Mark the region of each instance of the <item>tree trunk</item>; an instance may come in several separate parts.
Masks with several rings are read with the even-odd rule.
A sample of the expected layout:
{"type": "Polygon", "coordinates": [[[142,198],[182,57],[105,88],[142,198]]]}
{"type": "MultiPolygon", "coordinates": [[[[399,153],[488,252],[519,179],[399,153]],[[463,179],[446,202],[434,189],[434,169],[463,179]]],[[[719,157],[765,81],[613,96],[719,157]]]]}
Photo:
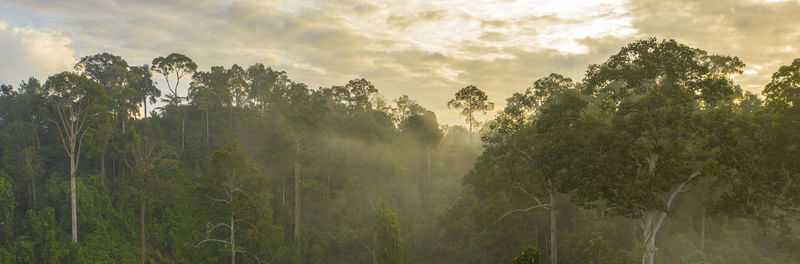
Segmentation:
{"type": "Polygon", "coordinates": [[[431,177],[431,159],[430,146],[427,146],[427,177],[429,181],[431,177]]]}
{"type": "Polygon", "coordinates": [[[551,245],[550,250],[551,248],[551,264],[558,264],[557,257],[557,229],[556,216],[552,183],[548,180],[549,203],[550,205],[549,211],[550,219],[550,235],[551,245]]]}
{"type": "Polygon", "coordinates": [[[144,188],[142,186],[142,189],[140,193],[140,199],[141,204],[140,208],[140,225],[141,245],[141,263],[144,264],[146,261],[146,243],[145,222],[146,204],[144,188]]]}
{"type": "Polygon", "coordinates": [[[235,232],[234,225],[235,223],[233,215],[231,215],[230,220],[230,227],[229,225],[230,231],[230,236],[231,256],[231,263],[234,264],[236,263],[236,259],[235,238],[235,232]]]}
{"type": "Polygon", "coordinates": [[[300,157],[301,148],[300,147],[300,140],[299,135],[296,135],[295,142],[295,151],[296,149],[294,165],[295,201],[294,238],[297,245],[297,253],[302,259],[301,246],[300,236],[301,214],[301,190],[300,157]]]}
{"type": "Polygon", "coordinates": [[[100,153],[100,158],[101,172],[100,170],[101,184],[105,185],[104,184],[105,166],[105,150],[102,150],[100,153]]]}
{"type": "Polygon", "coordinates": [[[642,224],[643,238],[643,249],[642,264],[653,264],[657,248],[655,245],[656,234],[657,234],[659,228],[655,222],[655,215],[658,211],[649,211],[644,218],[644,224],[642,224]]]}
{"type": "Polygon", "coordinates": [[[33,203],[32,207],[34,212],[36,211],[36,180],[34,175],[32,173],[31,175],[31,180],[32,198],[33,203]]]}
{"type": "Polygon", "coordinates": [[[701,226],[700,233],[701,247],[701,251],[705,252],[704,249],[705,242],[706,224],[706,220],[705,209],[703,209],[701,216],[701,226]]]}
{"type": "Polygon", "coordinates": [[[144,111],[144,119],[148,118],[147,117],[147,98],[145,97],[143,101],[144,111]]]}
{"type": "Polygon", "coordinates": [[[77,221],[76,198],[76,180],[75,176],[76,172],[76,165],[73,157],[71,155],[70,174],[70,179],[71,201],[71,220],[72,242],[77,244],[78,238],[77,221]]]}
{"type": "Polygon", "coordinates": [[[185,137],[185,120],[182,116],[181,123],[181,139],[180,137],[181,143],[181,151],[185,150],[184,149],[185,137]]]}

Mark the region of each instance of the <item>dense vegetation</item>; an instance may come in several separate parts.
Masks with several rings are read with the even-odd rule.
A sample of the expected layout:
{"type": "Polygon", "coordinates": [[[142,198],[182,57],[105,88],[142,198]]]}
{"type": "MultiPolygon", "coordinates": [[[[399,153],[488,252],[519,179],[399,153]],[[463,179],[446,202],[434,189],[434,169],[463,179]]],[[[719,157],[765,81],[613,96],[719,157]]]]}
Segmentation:
{"type": "Polygon", "coordinates": [[[712,54],[674,42],[651,39],[630,43],[602,64],[591,65],[581,82],[556,74],[539,79],[523,92],[513,94],[496,117],[481,124],[479,117],[495,106],[481,89],[469,84],[446,103],[463,114],[469,127],[440,125],[435,114],[405,95],[389,101],[366,79],[354,79],[343,85],[312,89],[263,64],[216,66],[204,71],[183,54],[155,58],[151,65],[131,66],[121,57],[106,53],[83,57],[72,72],[57,73],[43,82],[32,78],[17,86],[2,85],[0,107],[0,263],[558,263],[790,263],[799,261],[797,227],[800,201],[800,58],[778,70],[760,96],[743,91],[732,81],[745,65],[737,58],[712,54]],[[168,93],[162,96],[155,80],[164,80],[168,93]]]}

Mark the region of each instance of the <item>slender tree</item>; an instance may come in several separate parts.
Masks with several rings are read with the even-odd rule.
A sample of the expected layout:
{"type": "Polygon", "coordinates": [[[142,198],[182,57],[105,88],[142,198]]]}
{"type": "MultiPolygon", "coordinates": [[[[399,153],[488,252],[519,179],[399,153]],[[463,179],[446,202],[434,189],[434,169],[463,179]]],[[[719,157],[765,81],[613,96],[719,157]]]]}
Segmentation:
{"type": "Polygon", "coordinates": [[[145,220],[147,197],[149,188],[153,181],[152,171],[158,167],[160,163],[165,163],[169,161],[165,157],[166,151],[164,150],[163,145],[149,138],[141,136],[134,132],[132,140],[128,147],[129,151],[130,163],[134,175],[138,180],[140,199],[140,233],[141,263],[145,263],[147,258],[146,243],[146,235],[145,220]]]}
{"type": "MultiPolygon", "coordinates": [[[[186,76],[191,76],[197,69],[197,65],[188,57],[182,54],[172,53],[165,57],[158,57],[152,60],[151,66],[151,70],[156,72],[162,75],[167,83],[167,87],[170,93],[166,97],[165,101],[172,107],[178,107],[183,99],[179,96],[178,91],[181,79],[186,76]],[[175,83],[172,85],[170,80],[173,75],[175,83]]],[[[179,132],[180,136],[179,141],[181,148],[181,152],[184,148],[185,140],[185,116],[181,113],[181,120],[179,132]]]]}
{"type": "Polygon", "coordinates": [[[454,99],[448,101],[448,108],[461,109],[461,115],[465,117],[465,119],[468,124],[470,134],[472,134],[474,128],[480,125],[480,124],[475,117],[475,114],[480,113],[484,114],[494,108],[494,103],[488,101],[488,97],[485,92],[473,85],[469,85],[456,92],[454,99]]]}
{"type": "Polygon", "coordinates": [[[90,124],[90,119],[95,112],[102,112],[102,103],[105,95],[101,85],[82,76],[67,72],[63,72],[49,77],[45,85],[45,89],[48,96],[48,103],[51,108],[61,141],[69,162],[71,205],[72,237],[72,242],[77,243],[78,236],[77,227],[76,186],[75,178],[79,163],[83,141],[90,124]]]}
{"type": "Polygon", "coordinates": [[[271,225],[265,226],[257,224],[261,209],[269,196],[262,188],[267,187],[263,185],[265,177],[252,164],[249,158],[242,152],[236,142],[228,146],[224,146],[213,153],[212,162],[214,168],[201,194],[210,201],[211,216],[215,216],[221,221],[211,222],[207,225],[205,238],[195,245],[198,247],[208,242],[214,242],[228,245],[231,256],[231,263],[235,264],[237,253],[250,253],[260,263],[256,255],[244,250],[242,245],[237,244],[237,231],[241,230],[252,236],[256,236],[261,232],[267,233],[272,232],[275,227],[271,225]],[[225,230],[228,238],[215,238],[215,235],[223,233],[216,230],[225,230]]]}

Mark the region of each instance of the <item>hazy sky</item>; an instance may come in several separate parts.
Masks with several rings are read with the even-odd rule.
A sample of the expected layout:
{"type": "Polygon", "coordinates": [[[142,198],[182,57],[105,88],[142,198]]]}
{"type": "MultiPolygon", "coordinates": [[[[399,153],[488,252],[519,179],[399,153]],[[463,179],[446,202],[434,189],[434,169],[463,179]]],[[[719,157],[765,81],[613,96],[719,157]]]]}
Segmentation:
{"type": "Polygon", "coordinates": [[[580,80],[588,64],[601,63],[626,43],[646,37],[670,38],[714,53],[739,56],[747,65],[746,73],[734,79],[747,90],[759,91],[777,68],[800,56],[800,1],[728,0],[654,0],[632,1],[593,0],[577,1],[433,1],[429,0],[383,1],[212,1],[192,0],[172,1],[0,0],[0,83],[16,84],[31,75],[43,79],[54,73],[70,69],[80,57],[101,52],[109,52],[124,57],[131,65],[149,63],[153,58],[175,52],[183,53],[194,59],[202,71],[216,65],[230,66],[234,63],[245,66],[260,62],[288,72],[290,78],[314,87],[344,84],[350,79],[363,77],[374,83],[389,100],[406,93],[424,106],[435,111],[444,123],[463,123],[455,110],[447,110],[446,103],[457,89],[472,83],[485,90],[500,109],[511,92],[525,90],[534,80],[554,72],[580,80]]]}

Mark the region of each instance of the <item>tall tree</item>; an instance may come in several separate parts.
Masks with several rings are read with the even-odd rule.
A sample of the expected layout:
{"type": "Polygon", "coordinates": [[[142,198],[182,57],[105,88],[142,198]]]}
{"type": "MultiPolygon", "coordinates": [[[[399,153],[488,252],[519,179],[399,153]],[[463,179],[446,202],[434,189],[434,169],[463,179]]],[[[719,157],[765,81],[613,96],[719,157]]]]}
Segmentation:
{"type": "Polygon", "coordinates": [[[420,105],[414,100],[409,98],[409,96],[404,94],[394,100],[396,106],[392,110],[392,118],[396,125],[400,126],[399,125],[406,120],[412,116],[421,115],[425,112],[426,109],[420,105]]]}
{"type": "Polygon", "coordinates": [[[608,118],[597,129],[585,130],[584,136],[570,139],[576,142],[598,138],[603,139],[586,144],[578,153],[579,169],[565,181],[576,189],[577,200],[586,202],[600,198],[605,199],[612,210],[622,215],[638,219],[642,232],[642,263],[654,263],[657,250],[656,237],[678,194],[699,177],[713,175],[708,170],[715,157],[713,151],[705,145],[710,123],[720,122],[711,117],[717,109],[724,109],[741,90],[729,79],[732,74],[741,72],[744,65],[738,58],[713,55],[678,43],[673,40],[660,41],[649,39],[630,43],[602,64],[589,66],[585,80],[585,91],[596,96],[600,102],[600,111],[595,115],[592,111],[586,110],[589,115],[601,119],[608,118]]]}
{"type": "Polygon", "coordinates": [[[94,113],[103,112],[102,103],[105,99],[105,93],[99,84],[82,76],[67,72],[63,72],[49,77],[44,87],[48,96],[47,100],[54,116],[53,121],[57,126],[58,132],[65,152],[68,158],[70,170],[70,179],[72,234],[72,242],[77,244],[77,219],[76,196],[76,185],[75,178],[80,159],[81,149],[86,132],[90,125],[90,119],[94,113]]]}
{"type": "MultiPolygon", "coordinates": [[[[402,131],[410,136],[410,138],[418,142],[424,148],[427,162],[426,167],[426,174],[420,174],[419,181],[419,192],[420,198],[426,197],[427,188],[427,184],[431,179],[431,148],[433,147],[441,141],[443,134],[439,127],[435,114],[431,111],[426,110],[423,113],[409,117],[400,124],[402,131]]],[[[423,205],[426,204],[425,199],[420,199],[420,201],[423,205]]]]}
{"type": "Polygon", "coordinates": [[[132,140],[128,148],[130,153],[130,165],[133,171],[134,177],[138,179],[138,185],[140,197],[140,233],[141,263],[145,263],[147,258],[146,249],[146,237],[145,218],[148,190],[154,182],[152,171],[161,165],[164,169],[164,163],[170,162],[165,157],[166,152],[162,144],[146,137],[140,136],[134,132],[132,140]]]}
{"type": "Polygon", "coordinates": [[[530,201],[535,203],[524,208],[510,210],[499,217],[495,224],[512,213],[520,212],[524,213],[539,208],[546,209],[550,217],[550,262],[554,264],[558,263],[557,223],[555,195],[557,191],[559,168],[568,167],[570,163],[564,162],[563,152],[557,152],[550,146],[556,135],[563,136],[563,128],[573,126],[571,122],[578,115],[583,102],[576,97],[576,84],[569,78],[554,73],[537,80],[523,93],[516,93],[507,99],[507,105],[490,126],[492,132],[484,137],[485,145],[492,150],[492,154],[500,156],[495,162],[522,167],[500,174],[503,180],[497,181],[511,187],[501,188],[503,192],[525,193],[530,201]],[[543,193],[548,197],[547,203],[542,203],[537,196],[543,193]]]}
{"type": "Polygon", "coordinates": [[[122,133],[125,133],[125,123],[130,116],[137,114],[140,100],[139,91],[130,85],[137,81],[137,76],[131,73],[128,63],[122,57],[107,53],[102,53],[84,57],[73,67],[84,76],[99,83],[104,88],[105,92],[112,100],[108,100],[109,108],[120,123],[122,133]]]}
{"type": "Polygon", "coordinates": [[[272,233],[276,227],[270,224],[264,225],[260,218],[265,216],[268,224],[271,219],[271,215],[262,215],[264,206],[270,196],[265,190],[266,177],[256,168],[252,164],[248,156],[242,152],[237,143],[235,142],[228,146],[224,146],[214,152],[212,159],[213,169],[202,189],[203,194],[210,202],[210,211],[207,215],[218,218],[218,222],[210,222],[207,226],[205,238],[196,245],[197,248],[207,242],[214,242],[228,245],[231,256],[231,263],[235,264],[237,253],[249,253],[259,261],[257,256],[251,252],[245,251],[241,245],[237,245],[237,238],[239,242],[241,238],[236,236],[239,230],[245,231],[250,236],[257,237],[259,233],[272,233]],[[227,238],[221,239],[213,237],[223,232],[218,232],[218,227],[227,232],[227,238]]]}
{"type": "MultiPolygon", "coordinates": [[[[182,54],[172,53],[165,57],[158,57],[154,59],[151,64],[151,70],[161,74],[165,79],[170,94],[167,95],[166,102],[173,107],[178,107],[182,100],[178,93],[179,86],[181,78],[192,75],[197,69],[197,65],[188,57],[182,54]],[[171,86],[170,75],[174,75],[175,84],[171,86]]],[[[180,133],[179,141],[181,148],[181,152],[184,148],[185,140],[185,116],[181,113],[180,133]]]]}
{"type": "Polygon", "coordinates": [[[172,53],[165,57],[158,57],[152,60],[151,65],[151,70],[156,72],[162,75],[167,83],[167,87],[170,93],[167,97],[167,102],[174,105],[180,104],[182,98],[178,95],[178,91],[181,78],[192,75],[197,69],[197,65],[188,57],[182,54],[176,53],[172,53]],[[174,85],[171,85],[170,76],[174,76],[174,85]]]}
{"type": "Polygon", "coordinates": [[[139,92],[138,93],[141,97],[141,101],[143,108],[144,118],[147,118],[148,113],[147,104],[148,100],[152,104],[156,103],[158,98],[161,96],[161,92],[155,85],[155,83],[152,79],[152,75],[149,65],[145,64],[141,66],[136,66],[130,67],[130,71],[133,76],[133,81],[130,85],[139,92]]]}
{"type": "Polygon", "coordinates": [[[471,135],[473,132],[473,128],[480,125],[480,124],[475,117],[475,114],[480,113],[484,114],[494,108],[494,103],[488,101],[488,97],[485,92],[473,85],[469,85],[456,92],[455,98],[448,101],[448,108],[461,109],[461,115],[464,116],[469,126],[469,131],[471,135]]]}

